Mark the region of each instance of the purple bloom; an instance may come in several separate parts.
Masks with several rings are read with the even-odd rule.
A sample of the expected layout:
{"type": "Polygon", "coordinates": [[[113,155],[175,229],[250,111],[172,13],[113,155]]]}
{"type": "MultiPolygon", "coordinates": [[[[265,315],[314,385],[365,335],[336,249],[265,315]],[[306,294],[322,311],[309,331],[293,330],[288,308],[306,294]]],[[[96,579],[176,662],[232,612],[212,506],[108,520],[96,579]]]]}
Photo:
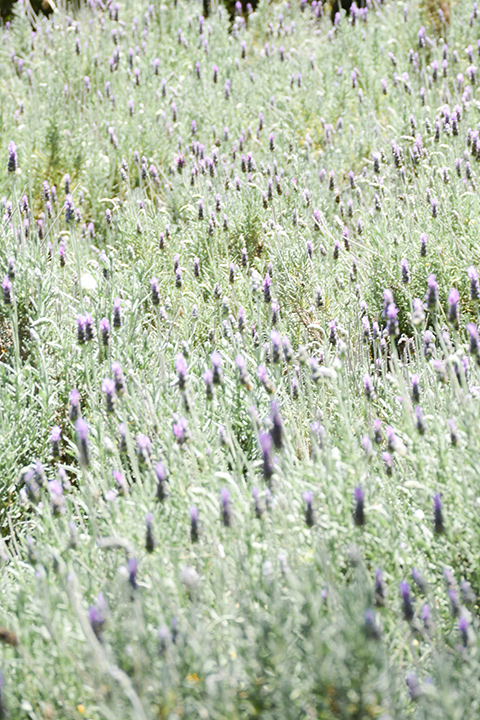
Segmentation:
{"type": "Polygon", "coordinates": [[[459,323],[459,293],[457,289],[454,288],[450,290],[448,298],[448,319],[453,325],[455,329],[458,329],[459,323]]]}
{"type": "Polygon", "coordinates": [[[113,361],[111,368],[114,377],[115,385],[115,390],[117,394],[121,396],[125,393],[125,385],[123,373],[122,369],[119,363],[113,361]]]}
{"type": "Polygon", "coordinates": [[[137,435],[137,454],[140,466],[149,461],[151,454],[151,441],[149,437],[141,433],[137,435]]]}
{"type": "Polygon", "coordinates": [[[156,496],[158,501],[162,502],[168,497],[167,484],[167,473],[165,468],[162,462],[158,462],[155,467],[155,474],[157,482],[157,487],[156,496]]]}
{"type": "Polygon", "coordinates": [[[176,442],[180,445],[184,444],[188,440],[189,436],[188,424],[185,417],[176,418],[173,424],[173,432],[176,442]]]}
{"type": "Polygon", "coordinates": [[[107,318],[105,317],[101,319],[99,324],[102,341],[104,347],[108,346],[110,335],[110,324],[107,318]]]}
{"type": "Polygon", "coordinates": [[[146,529],[145,548],[148,553],[152,553],[156,546],[156,542],[153,534],[152,519],[152,514],[148,512],[145,519],[146,525],[146,529]]]}
{"type": "Polygon", "coordinates": [[[100,593],[97,598],[96,603],[89,608],[89,620],[93,631],[98,640],[101,641],[106,621],[106,604],[103,595],[100,593]]]}
{"type": "Polygon", "coordinates": [[[54,459],[58,459],[60,452],[60,446],[61,430],[59,426],[53,426],[50,437],[51,449],[52,455],[54,459]]]}
{"type": "Polygon", "coordinates": [[[179,389],[183,391],[185,389],[187,381],[187,365],[184,357],[181,353],[176,355],[175,362],[175,368],[177,372],[179,389]]]}
{"type": "Polygon", "coordinates": [[[468,276],[470,280],[470,297],[472,300],[476,300],[480,299],[480,287],[478,273],[474,266],[470,266],[468,269],[468,276]]]}
{"type": "Polygon", "coordinates": [[[272,401],[271,408],[271,413],[270,417],[272,425],[272,427],[270,431],[270,435],[273,442],[274,447],[279,451],[283,446],[283,424],[279,413],[279,409],[277,401],[272,401]]]}
{"type": "Polygon", "coordinates": [[[369,400],[374,399],[375,393],[371,376],[366,373],[363,377],[363,381],[365,397],[369,400]]]}
{"type": "Polygon", "coordinates": [[[80,398],[78,390],[74,388],[69,394],[70,409],[69,416],[71,421],[74,422],[76,421],[79,415],[79,398],[80,398]]]}
{"type": "Polygon", "coordinates": [[[121,312],[121,303],[119,298],[115,298],[113,305],[113,324],[114,328],[120,328],[122,323],[121,312]]]}
{"type": "Polygon", "coordinates": [[[113,380],[109,378],[105,378],[102,382],[101,390],[105,394],[106,408],[107,413],[110,413],[114,411],[114,400],[115,384],[113,380]]]}
{"type": "Polygon", "coordinates": [[[263,281],[263,286],[264,300],[267,304],[271,302],[271,279],[269,274],[267,273],[263,281]]]}
{"type": "Polygon", "coordinates": [[[222,370],[221,368],[223,363],[222,356],[215,350],[211,355],[211,360],[213,368],[213,382],[216,386],[222,384],[223,380],[222,370]]]}
{"type": "Polygon", "coordinates": [[[231,521],[230,494],[227,488],[223,488],[220,493],[221,505],[222,522],[225,527],[229,527],[231,525],[231,521]]]}
{"type": "Polygon", "coordinates": [[[443,514],[441,498],[440,494],[436,493],[433,499],[434,503],[434,529],[435,533],[439,534],[443,533],[445,529],[444,526],[443,514]]]}
{"type": "Polygon", "coordinates": [[[13,173],[17,170],[18,161],[17,154],[17,149],[15,144],[12,140],[8,146],[8,164],[7,166],[8,172],[13,173]]]}
{"type": "Polygon", "coordinates": [[[190,508],[190,535],[192,543],[198,542],[199,538],[199,512],[196,506],[192,505],[190,508]]]}
{"type": "Polygon", "coordinates": [[[406,285],[410,283],[411,277],[410,271],[407,259],[403,258],[401,262],[402,282],[406,285]]]}
{"type": "Polygon", "coordinates": [[[273,439],[271,435],[266,433],[262,433],[259,438],[260,447],[262,456],[263,463],[262,468],[263,472],[263,476],[267,483],[270,481],[274,473],[274,466],[272,454],[273,439]]]}
{"type": "Polygon", "coordinates": [[[131,557],[128,562],[128,576],[129,582],[133,590],[136,590],[138,586],[137,583],[137,577],[138,563],[135,557],[131,557]]]}
{"type": "Polygon", "coordinates": [[[392,337],[396,337],[399,333],[398,310],[394,303],[390,303],[387,308],[386,314],[387,318],[387,330],[388,334],[392,337]]]}
{"type": "Polygon", "coordinates": [[[427,292],[425,298],[426,303],[427,307],[430,311],[435,311],[438,304],[438,284],[436,280],[436,275],[432,274],[427,277],[427,292]]]}
{"type": "Polygon", "coordinates": [[[5,276],[2,283],[3,300],[6,305],[11,305],[12,303],[13,286],[11,281],[8,276],[5,276]]]}
{"type": "Polygon", "coordinates": [[[152,304],[156,306],[158,306],[160,301],[158,279],[155,277],[150,280],[151,295],[152,303],[152,304]]]}
{"type": "Polygon", "coordinates": [[[412,600],[410,593],[410,587],[407,581],[403,580],[400,584],[400,591],[402,599],[402,605],[403,615],[405,619],[409,622],[413,619],[414,615],[414,608],[412,600]]]}
{"type": "Polygon", "coordinates": [[[87,467],[90,465],[88,440],[89,428],[87,424],[83,418],[79,417],[76,422],[75,429],[76,427],[76,434],[77,446],[79,451],[80,463],[83,467],[87,467]]]}
{"type": "Polygon", "coordinates": [[[468,620],[465,616],[461,616],[458,623],[458,628],[461,635],[462,643],[464,647],[467,647],[469,642],[469,625],[468,620]]]}
{"type": "Polygon", "coordinates": [[[305,503],[305,520],[306,524],[309,528],[313,527],[315,521],[314,517],[313,506],[313,492],[307,491],[303,494],[303,498],[305,503]]]}
{"type": "Polygon", "coordinates": [[[354,492],[355,503],[354,516],[354,523],[357,527],[361,527],[365,525],[364,499],[364,492],[361,487],[357,487],[354,492]]]}
{"type": "Polygon", "coordinates": [[[474,323],[469,323],[466,325],[466,329],[470,336],[470,341],[469,350],[471,355],[477,356],[479,352],[480,344],[480,340],[477,328],[474,323]]]}

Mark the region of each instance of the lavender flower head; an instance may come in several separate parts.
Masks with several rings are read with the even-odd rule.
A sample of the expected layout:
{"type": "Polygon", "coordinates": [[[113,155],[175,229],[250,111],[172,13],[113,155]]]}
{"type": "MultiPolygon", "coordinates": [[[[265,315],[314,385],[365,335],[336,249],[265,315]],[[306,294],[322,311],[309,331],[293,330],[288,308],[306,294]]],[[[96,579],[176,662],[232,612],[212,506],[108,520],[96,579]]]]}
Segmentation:
{"type": "Polygon", "coordinates": [[[263,464],[262,466],[263,476],[267,483],[270,481],[274,473],[274,466],[272,452],[273,440],[271,434],[262,433],[259,438],[260,447],[262,456],[263,464]]]}
{"type": "Polygon", "coordinates": [[[177,373],[179,389],[183,391],[185,389],[187,381],[187,367],[186,360],[182,353],[176,355],[175,362],[175,368],[177,373]]]}
{"type": "Polygon", "coordinates": [[[436,280],[436,276],[434,274],[430,274],[427,279],[427,292],[425,297],[425,301],[428,309],[431,311],[435,311],[437,307],[438,303],[438,284],[436,280]]]}
{"type": "Polygon", "coordinates": [[[361,527],[365,525],[364,497],[364,492],[361,487],[357,487],[354,492],[355,506],[353,517],[354,519],[354,523],[357,527],[361,527]]]}
{"type": "Polygon", "coordinates": [[[60,446],[61,430],[59,426],[53,426],[50,437],[51,449],[53,459],[58,459],[60,452],[60,446]]]}
{"type": "Polygon", "coordinates": [[[196,506],[192,505],[190,508],[190,535],[192,543],[198,542],[199,538],[199,512],[196,506]]]}
{"type": "Polygon", "coordinates": [[[79,417],[76,422],[75,429],[76,427],[76,439],[79,452],[80,465],[86,468],[90,465],[88,440],[89,428],[86,422],[83,418],[79,417]]]}
{"type": "Polygon", "coordinates": [[[17,154],[17,149],[15,144],[12,140],[8,146],[8,164],[7,166],[8,172],[13,173],[17,170],[18,161],[17,154]]]}
{"type": "Polygon", "coordinates": [[[480,299],[480,288],[478,272],[474,266],[470,266],[468,269],[468,276],[470,280],[470,297],[472,300],[476,300],[480,299]]]}
{"type": "Polygon", "coordinates": [[[140,465],[142,465],[148,462],[150,458],[151,454],[151,441],[149,437],[141,433],[137,435],[137,454],[140,465]]]}
{"type": "Polygon", "coordinates": [[[400,584],[400,591],[402,599],[402,605],[403,615],[405,619],[409,622],[413,619],[414,615],[414,608],[410,592],[410,587],[408,582],[404,580],[400,584]]]}
{"type": "Polygon", "coordinates": [[[436,493],[433,499],[434,503],[434,529],[435,533],[439,534],[443,533],[445,529],[444,525],[442,503],[440,494],[436,493]]]}
{"type": "Polygon", "coordinates": [[[306,524],[309,528],[313,527],[315,521],[314,517],[313,506],[313,492],[307,491],[303,494],[303,498],[305,503],[305,520],[306,524]]]}
{"type": "Polygon", "coordinates": [[[106,604],[103,595],[100,593],[97,598],[96,603],[89,608],[89,621],[96,638],[101,641],[103,632],[106,624],[106,604]]]}
{"type": "Polygon", "coordinates": [[[231,521],[230,494],[227,488],[223,488],[220,493],[221,505],[221,513],[223,525],[228,528],[231,524],[231,521]]]}

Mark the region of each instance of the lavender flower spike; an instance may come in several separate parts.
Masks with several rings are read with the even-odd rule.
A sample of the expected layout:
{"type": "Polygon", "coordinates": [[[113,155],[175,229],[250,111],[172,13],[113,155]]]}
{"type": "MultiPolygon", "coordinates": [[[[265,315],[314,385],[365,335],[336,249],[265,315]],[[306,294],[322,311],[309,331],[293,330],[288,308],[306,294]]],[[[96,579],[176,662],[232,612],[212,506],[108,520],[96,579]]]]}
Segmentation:
{"type": "Polygon", "coordinates": [[[89,467],[90,464],[88,440],[89,428],[85,420],[81,417],[76,420],[76,434],[77,446],[79,451],[80,463],[84,468],[89,467]]]}
{"type": "Polygon", "coordinates": [[[313,492],[308,491],[303,494],[303,498],[305,502],[305,520],[307,527],[311,528],[314,524],[315,520],[314,521],[313,502],[313,492]]]}
{"type": "Polygon", "coordinates": [[[413,619],[414,615],[414,608],[412,600],[410,593],[410,587],[408,582],[404,580],[400,584],[400,591],[402,598],[402,607],[404,618],[409,622],[413,619]]]}
{"type": "Polygon", "coordinates": [[[353,518],[354,516],[354,523],[357,527],[361,527],[365,525],[364,497],[364,492],[361,487],[357,487],[354,492],[354,496],[356,503],[353,518]]]}
{"type": "Polygon", "coordinates": [[[8,164],[7,166],[8,172],[13,173],[17,170],[18,159],[17,156],[17,149],[15,144],[12,140],[8,146],[8,164]]]}
{"type": "Polygon", "coordinates": [[[434,497],[434,529],[435,533],[439,534],[443,533],[445,529],[444,526],[443,514],[441,498],[440,494],[436,493],[434,497]]]}
{"type": "Polygon", "coordinates": [[[222,522],[225,527],[230,527],[232,519],[231,517],[230,498],[230,494],[227,488],[223,488],[220,494],[221,504],[222,522]]]}

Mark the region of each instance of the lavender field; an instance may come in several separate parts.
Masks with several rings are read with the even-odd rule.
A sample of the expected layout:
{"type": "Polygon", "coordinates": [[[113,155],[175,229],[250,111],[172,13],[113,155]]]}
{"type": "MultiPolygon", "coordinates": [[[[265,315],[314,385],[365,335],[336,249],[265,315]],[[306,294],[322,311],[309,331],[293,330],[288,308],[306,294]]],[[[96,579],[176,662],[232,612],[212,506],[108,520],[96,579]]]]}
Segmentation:
{"type": "Polygon", "coordinates": [[[201,1],[92,0],[80,9],[59,2],[48,18],[35,16],[26,0],[0,30],[0,671],[0,718],[40,720],[335,720],[473,720],[480,717],[480,202],[480,15],[471,0],[372,3],[337,13],[319,0],[261,1],[255,9],[237,1],[234,16],[213,1],[207,18],[201,1]]]}

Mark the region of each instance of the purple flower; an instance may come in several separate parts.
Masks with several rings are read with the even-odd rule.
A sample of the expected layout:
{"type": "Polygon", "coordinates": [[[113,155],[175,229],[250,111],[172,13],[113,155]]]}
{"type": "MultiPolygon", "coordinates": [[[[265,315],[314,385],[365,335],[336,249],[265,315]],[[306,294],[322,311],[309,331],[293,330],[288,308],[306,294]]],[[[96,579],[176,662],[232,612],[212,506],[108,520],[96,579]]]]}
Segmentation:
{"type": "Polygon", "coordinates": [[[90,465],[88,440],[89,428],[86,422],[83,418],[79,417],[77,420],[75,425],[77,446],[79,451],[80,463],[83,467],[87,467],[90,465]]]}
{"type": "Polygon", "coordinates": [[[192,543],[198,542],[199,538],[199,512],[196,506],[192,505],[190,508],[190,535],[192,543]]]}
{"type": "Polygon", "coordinates": [[[398,309],[394,303],[390,303],[387,308],[386,314],[387,316],[387,332],[391,337],[395,337],[399,335],[398,309]]]}
{"type": "Polygon", "coordinates": [[[434,529],[435,533],[439,534],[443,533],[445,529],[444,526],[443,514],[441,498],[440,494],[436,493],[433,499],[434,503],[434,529]]]}
{"type": "Polygon", "coordinates": [[[137,454],[140,466],[148,462],[150,458],[151,454],[151,441],[149,437],[141,433],[137,435],[137,454]]]}
{"type": "Polygon", "coordinates": [[[270,417],[272,425],[270,432],[270,435],[273,442],[274,447],[279,451],[283,446],[283,424],[279,413],[279,409],[277,401],[273,400],[271,404],[271,413],[270,417]]]}
{"type": "Polygon", "coordinates": [[[386,473],[390,476],[393,472],[393,460],[392,455],[388,452],[386,451],[382,453],[382,460],[383,458],[386,473]]]}
{"type": "Polygon", "coordinates": [[[436,276],[434,274],[430,274],[427,279],[427,292],[425,297],[425,301],[427,305],[427,308],[431,311],[435,311],[437,307],[438,303],[438,284],[436,280],[436,276]]]}
{"type": "Polygon", "coordinates": [[[400,584],[400,592],[402,599],[402,608],[404,619],[410,623],[414,616],[414,608],[412,600],[410,593],[410,587],[408,582],[404,580],[400,584]]]}
{"type": "Polygon", "coordinates": [[[361,527],[365,525],[364,499],[364,492],[361,487],[357,487],[354,492],[355,505],[354,514],[354,523],[357,527],[361,527]]]}
{"type": "Polygon", "coordinates": [[[152,304],[156,306],[158,306],[160,301],[159,290],[158,279],[155,277],[150,280],[151,295],[152,303],[152,304]]]}
{"type": "Polygon", "coordinates": [[[363,377],[363,381],[365,397],[369,400],[374,399],[375,393],[371,376],[366,373],[363,377]]]}
{"type": "Polygon", "coordinates": [[[125,393],[125,383],[122,368],[118,362],[112,362],[111,369],[114,377],[115,385],[115,389],[116,393],[120,396],[125,393]]]}
{"type": "Polygon", "coordinates": [[[230,494],[227,488],[223,488],[220,493],[222,522],[225,527],[229,527],[231,525],[231,521],[230,494]]]}
{"type": "Polygon", "coordinates": [[[223,362],[222,357],[216,350],[211,355],[211,359],[213,370],[213,383],[216,385],[220,385],[223,381],[222,366],[223,362]]]}
{"type": "Polygon", "coordinates": [[[272,454],[273,439],[271,435],[266,433],[262,433],[259,438],[260,447],[263,463],[262,468],[263,472],[263,476],[267,483],[270,481],[274,473],[274,466],[272,454]]]}
{"type": "Polygon", "coordinates": [[[78,390],[74,388],[70,391],[69,396],[70,407],[69,416],[71,421],[74,422],[76,421],[79,415],[79,398],[80,398],[78,390]]]}
{"type": "Polygon", "coordinates": [[[114,410],[114,400],[115,384],[113,380],[109,378],[105,378],[102,382],[102,386],[101,387],[102,391],[105,395],[106,409],[107,413],[112,413],[114,410]]]}
{"type": "Polygon", "coordinates": [[[167,484],[167,472],[162,462],[158,462],[154,469],[157,482],[157,487],[156,496],[158,501],[162,502],[168,497],[167,484]]]}
{"type": "Polygon", "coordinates": [[[15,144],[12,140],[8,146],[8,164],[7,166],[8,172],[13,173],[17,170],[18,161],[17,154],[17,149],[15,144]]]}
{"type": "Polygon", "coordinates": [[[59,426],[53,426],[50,437],[51,449],[53,459],[58,459],[60,452],[60,446],[61,430],[59,426]]]}
{"type": "Polygon", "coordinates": [[[6,305],[11,305],[12,303],[13,286],[11,281],[8,276],[5,276],[2,283],[3,300],[6,305]]]}
{"type": "Polygon", "coordinates": [[[106,622],[106,604],[103,595],[100,593],[97,598],[96,603],[89,608],[89,620],[93,631],[98,640],[101,641],[106,622]]]}
{"type": "Polygon", "coordinates": [[[182,353],[176,355],[175,362],[175,368],[177,372],[179,389],[183,391],[185,389],[187,381],[187,367],[186,360],[182,353]]]}
{"type": "Polygon", "coordinates": [[[469,625],[468,620],[465,616],[461,616],[458,623],[458,628],[461,635],[462,643],[464,647],[467,647],[469,642],[469,625]]]}
{"type": "Polygon", "coordinates": [[[411,275],[407,259],[403,258],[401,262],[402,282],[406,285],[408,285],[409,284],[411,279],[411,275]]]}
{"type": "Polygon", "coordinates": [[[466,325],[466,329],[470,336],[470,340],[469,349],[470,354],[477,356],[479,352],[480,345],[480,341],[478,331],[476,325],[473,323],[469,323],[466,325]]]}
{"type": "Polygon", "coordinates": [[[148,553],[152,553],[156,546],[156,542],[153,534],[152,519],[152,514],[148,512],[145,519],[146,525],[146,529],[145,548],[148,553]]]}
{"type": "Polygon", "coordinates": [[[113,305],[113,324],[114,328],[120,328],[122,323],[121,312],[121,305],[120,298],[115,298],[113,305]]]}
{"type": "Polygon", "coordinates": [[[468,269],[468,276],[470,280],[470,297],[472,300],[476,300],[480,299],[480,287],[478,273],[474,266],[470,266],[468,269]]]}
{"type": "Polygon", "coordinates": [[[313,506],[313,492],[307,491],[303,494],[303,498],[305,503],[305,520],[306,524],[309,528],[313,527],[315,521],[314,517],[313,506]]]}
{"type": "Polygon", "coordinates": [[[267,273],[263,281],[263,288],[264,300],[267,304],[271,302],[271,279],[269,273],[267,273]]]}
{"type": "Polygon", "coordinates": [[[131,557],[128,562],[128,579],[131,586],[133,590],[136,590],[138,586],[137,583],[137,577],[138,563],[135,557],[131,557]]]}
{"type": "Polygon", "coordinates": [[[179,445],[183,445],[189,438],[189,434],[188,425],[187,421],[185,417],[176,417],[173,426],[173,433],[176,441],[179,445]]]}
{"type": "Polygon", "coordinates": [[[105,348],[108,346],[110,335],[110,324],[107,318],[105,317],[100,320],[99,326],[103,344],[105,348]]]}
{"type": "Polygon", "coordinates": [[[453,325],[455,329],[458,329],[459,323],[459,293],[457,289],[454,288],[450,290],[448,298],[448,319],[453,325]]]}
{"type": "Polygon", "coordinates": [[[126,481],[121,472],[117,471],[113,471],[112,474],[115,481],[118,489],[119,495],[124,496],[128,494],[128,485],[126,481]]]}

